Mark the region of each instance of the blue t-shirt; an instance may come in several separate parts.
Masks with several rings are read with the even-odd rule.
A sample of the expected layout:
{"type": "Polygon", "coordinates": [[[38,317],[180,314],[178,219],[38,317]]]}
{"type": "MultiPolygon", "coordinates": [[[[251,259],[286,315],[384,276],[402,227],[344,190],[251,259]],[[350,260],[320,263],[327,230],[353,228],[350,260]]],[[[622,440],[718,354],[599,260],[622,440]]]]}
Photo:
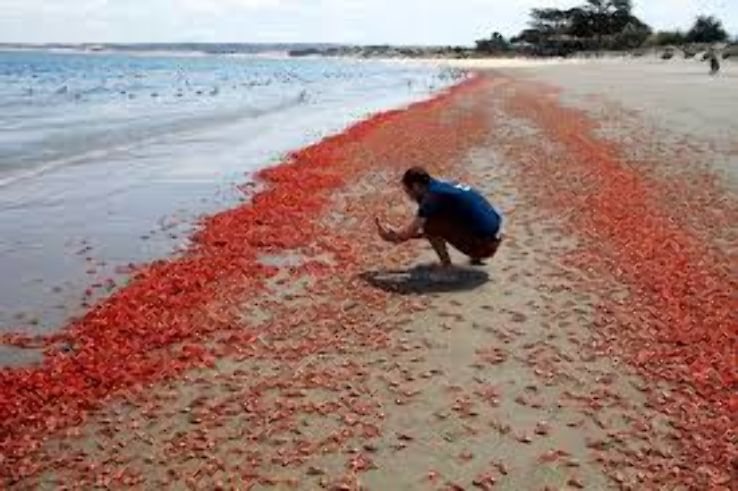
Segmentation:
{"type": "Polygon", "coordinates": [[[469,227],[470,232],[479,237],[488,238],[497,236],[500,230],[502,218],[499,212],[480,194],[468,186],[436,180],[431,180],[428,194],[421,203],[418,214],[422,218],[429,219],[437,217],[447,220],[451,220],[469,227]]]}

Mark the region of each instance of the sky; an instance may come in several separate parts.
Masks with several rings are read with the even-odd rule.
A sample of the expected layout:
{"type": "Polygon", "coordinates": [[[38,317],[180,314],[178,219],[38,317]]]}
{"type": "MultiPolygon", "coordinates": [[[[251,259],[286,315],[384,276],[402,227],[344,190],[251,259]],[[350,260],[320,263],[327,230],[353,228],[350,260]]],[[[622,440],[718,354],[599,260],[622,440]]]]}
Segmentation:
{"type": "MultiPolygon", "coordinates": [[[[507,35],[516,34],[527,25],[529,10],[534,7],[569,7],[582,2],[566,0],[0,0],[0,42],[65,42],[69,43],[92,42],[329,42],[357,44],[390,44],[471,45],[475,39],[486,37],[494,30],[507,35]]],[[[738,35],[738,0],[634,0],[636,14],[655,28],[687,28],[698,14],[712,14],[721,18],[732,36],[738,35]]]]}

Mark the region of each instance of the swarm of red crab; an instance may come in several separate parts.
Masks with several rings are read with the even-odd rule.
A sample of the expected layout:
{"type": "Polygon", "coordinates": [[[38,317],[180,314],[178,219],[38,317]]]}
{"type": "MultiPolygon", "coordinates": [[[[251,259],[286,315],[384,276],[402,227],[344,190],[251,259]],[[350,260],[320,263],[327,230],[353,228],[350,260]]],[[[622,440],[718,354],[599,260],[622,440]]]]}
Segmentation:
{"type": "MultiPolygon", "coordinates": [[[[255,195],[248,204],[203,219],[190,250],[180,257],[154,263],[138,269],[129,284],[90,310],[85,316],[49,338],[31,338],[21,335],[7,335],[2,341],[20,346],[46,345],[45,357],[41,365],[0,371],[0,475],[13,481],[33,474],[43,465],[31,458],[48,436],[84,422],[88,414],[114,395],[140,392],[145,385],[178,375],[188,368],[213,364],[213,355],[205,346],[215,332],[226,332],[233,327],[229,309],[212,308],[226,304],[229,297],[261,292],[265,281],[276,274],[276,268],[262,265],[259,254],[320,247],[339,261],[349,261],[353,254],[352,245],[334,238],[321,241],[320,217],[335,191],[360,173],[373,170],[366,165],[366,152],[371,152],[371,163],[396,171],[400,166],[431,162],[442,163],[461,156],[483,132],[483,123],[470,116],[454,122],[461,126],[449,132],[443,117],[445,108],[457,98],[482,86],[480,78],[471,78],[432,99],[415,104],[404,110],[381,113],[340,133],[290,155],[284,164],[261,172],[260,176],[268,185],[266,190],[255,195]],[[423,135],[418,142],[411,135],[423,135]]],[[[321,264],[313,261],[295,269],[294,274],[320,274],[321,264]]],[[[255,337],[235,331],[230,339],[246,344],[255,337]]]]}
{"type": "MultiPolygon", "coordinates": [[[[677,203],[668,200],[663,189],[673,185],[648,175],[646,166],[626,160],[620,148],[597,135],[597,123],[580,110],[556,104],[557,91],[549,87],[522,85],[508,103],[512,113],[531,120],[546,138],[559,146],[553,154],[518,148],[511,153],[521,157],[521,177],[527,190],[538,198],[541,204],[567,216],[571,233],[585,242],[571,262],[584,272],[597,272],[603,280],[599,285],[583,278],[582,288],[594,288],[603,300],[596,326],[610,341],[604,350],[611,355],[616,350],[646,374],[672,383],[674,390],[652,395],[654,403],[671,417],[689,457],[676,470],[656,465],[652,470],[661,477],[668,476],[676,484],[700,486],[738,483],[738,295],[738,280],[730,254],[710,246],[709,232],[738,222],[738,210],[709,176],[699,175],[679,185],[685,193],[677,203]],[[615,299],[607,278],[614,279],[629,289],[628,299],[615,299]],[[687,217],[700,223],[704,237],[686,222],[687,217]]],[[[690,162],[673,162],[674,167],[688,167],[690,162]]]]}

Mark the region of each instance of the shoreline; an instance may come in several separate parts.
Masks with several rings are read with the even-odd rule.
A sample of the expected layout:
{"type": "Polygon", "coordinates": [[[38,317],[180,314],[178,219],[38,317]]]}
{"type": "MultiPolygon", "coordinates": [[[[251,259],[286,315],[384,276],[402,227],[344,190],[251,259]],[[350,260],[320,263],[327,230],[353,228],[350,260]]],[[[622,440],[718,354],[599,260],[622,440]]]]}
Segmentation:
{"type": "MultiPolygon", "coordinates": [[[[259,169],[279,162],[287,153],[340,131],[374,113],[430,97],[432,84],[440,88],[451,82],[432,67],[350,66],[339,62],[307,64],[223,59],[205,62],[168,60],[151,73],[148,69],[163,63],[113,58],[76,60],[61,57],[21,55],[9,65],[20,64],[35,95],[13,100],[3,120],[9,122],[0,146],[10,151],[0,159],[1,180],[14,179],[0,188],[0,267],[7,276],[0,290],[0,332],[23,329],[32,334],[51,332],[80,314],[126,281],[130,263],[142,264],[180,252],[199,217],[234,205],[250,197],[236,186],[259,169]],[[34,78],[22,68],[24,60],[41,67],[49,58],[52,66],[68,64],[85,69],[63,81],[46,82],[45,75],[34,78]],[[115,74],[112,86],[99,78],[110,70],[115,74]],[[92,90],[92,97],[77,99],[76,94],[92,90]],[[188,81],[175,74],[183,64],[188,81]],[[221,75],[231,77],[229,84],[215,79],[221,75]],[[298,78],[280,77],[287,70],[298,78]],[[62,83],[66,93],[54,95],[62,83]],[[410,89],[405,78],[416,82],[410,89]]],[[[29,352],[13,350],[20,360],[3,351],[0,361],[21,362],[29,352]]],[[[24,83],[14,89],[21,93],[24,83]]]]}

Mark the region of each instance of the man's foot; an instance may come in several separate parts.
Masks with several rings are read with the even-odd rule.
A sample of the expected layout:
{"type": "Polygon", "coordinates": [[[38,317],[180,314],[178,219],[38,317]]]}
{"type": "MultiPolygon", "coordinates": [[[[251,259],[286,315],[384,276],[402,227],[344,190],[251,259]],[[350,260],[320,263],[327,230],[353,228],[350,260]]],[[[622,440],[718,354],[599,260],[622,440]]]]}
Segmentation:
{"type": "Polygon", "coordinates": [[[485,266],[486,264],[483,259],[477,258],[471,258],[470,261],[470,265],[475,266],[485,266]]]}
{"type": "Polygon", "coordinates": [[[449,256],[447,245],[445,240],[439,237],[428,237],[429,241],[437,255],[443,268],[448,268],[452,266],[450,255],[449,256]]]}

